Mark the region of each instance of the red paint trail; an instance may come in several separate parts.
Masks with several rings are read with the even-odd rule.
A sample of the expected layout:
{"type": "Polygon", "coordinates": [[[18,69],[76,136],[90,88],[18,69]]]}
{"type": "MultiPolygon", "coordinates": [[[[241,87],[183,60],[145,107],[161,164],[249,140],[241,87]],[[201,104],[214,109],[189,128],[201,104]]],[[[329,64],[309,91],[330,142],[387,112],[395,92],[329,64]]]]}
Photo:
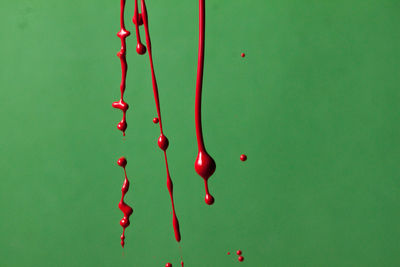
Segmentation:
{"type": "Polygon", "coordinates": [[[131,215],[133,211],[131,207],[124,202],[124,198],[129,189],[129,180],[128,180],[125,167],[126,167],[127,161],[125,157],[121,157],[116,163],[124,169],[125,179],[121,190],[122,192],[122,196],[118,206],[119,206],[119,209],[123,212],[124,216],[121,220],[120,224],[123,228],[123,232],[121,236],[121,246],[124,247],[125,241],[124,243],[125,237],[125,229],[130,225],[130,221],[129,218],[131,215]]]}

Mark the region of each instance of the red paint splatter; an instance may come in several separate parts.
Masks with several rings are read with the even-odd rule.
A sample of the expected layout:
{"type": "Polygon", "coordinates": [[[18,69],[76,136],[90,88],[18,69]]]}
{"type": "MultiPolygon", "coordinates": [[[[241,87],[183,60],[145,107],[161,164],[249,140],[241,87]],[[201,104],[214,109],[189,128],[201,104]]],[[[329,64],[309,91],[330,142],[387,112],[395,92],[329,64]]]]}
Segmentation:
{"type": "Polygon", "coordinates": [[[202,130],[201,113],[201,108],[202,86],[203,81],[204,59],[205,30],[205,0],[199,0],[199,44],[198,55],[197,78],[196,83],[195,106],[195,118],[196,132],[198,147],[198,154],[195,163],[195,171],[204,179],[206,194],[205,198],[205,202],[209,205],[214,204],[214,197],[209,193],[208,184],[208,180],[213,173],[215,172],[216,166],[215,162],[211,156],[207,152],[204,143],[202,130]]]}
{"type": "Polygon", "coordinates": [[[120,24],[121,28],[117,35],[121,40],[121,48],[117,55],[120,59],[121,63],[122,76],[120,85],[120,89],[121,95],[120,100],[113,103],[112,106],[115,108],[122,110],[123,114],[122,120],[118,123],[117,128],[123,132],[123,136],[125,136],[125,132],[127,127],[126,118],[126,112],[130,106],[125,102],[124,103],[123,97],[126,85],[126,81],[127,69],[128,68],[126,58],[126,39],[131,33],[125,29],[124,16],[125,0],[120,0],[120,24]]]}
{"type": "Polygon", "coordinates": [[[117,164],[123,168],[124,169],[125,179],[121,190],[122,192],[122,196],[118,206],[119,206],[119,209],[123,212],[124,216],[121,220],[119,224],[123,227],[123,231],[121,237],[121,246],[124,247],[125,241],[124,243],[125,237],[125,229],[130,225],[130,221],[129,218],[131,215],[133,211],[131,207],[124,202],[124,198],[129,189],[129,181],[127,177],[126,170],[125,168],[127,164],[127,161],[125,157],[120,157],[122,158],[118,159],[117,164]]]}
{"type": "Polygon", "coordinates": [[[238,259],[238,261],[243,262],[244,258],[243,256],[239,256],[238,259]]]}
{"type": "MultiPolygon", "coordinates": [[[[162,120],[161,113],[159,96],[158,91],[158,87],[155,74],[152,53],[151,43],[149,30],[147,9],[146,8],[145,1],[141,0],[141,15],[145,31],[147,49],[149,57],[151,71],[153,91],[156,107],[158,116],[160,131],[160,136],[158,139],[158,146],[163,150],[164,154],[167,176],[167,186],[170,196],[173,216],[173,225],[175,237],[178,243],[181,239],[181,236],[179,227],[179,223],[178,219],[176,215],[174,202],[173,195],[173,184],[172,180],[170,176],[168,164],[166,151],[168,147],[169,142],[166,136],[164,135],[162,127],[162,120]]],[[[136,21],[138,21],[137,4],[137,0],[135,0],[135,13],[136,21]]],[[[141,42],[138,36],[138,44],[141,42]]],[[[138,25],[135,26],[138,28],[138,25]]],[[[137,32],[138,35],[138,29],[137,32]]]]}
{"type": "Polygon", "coordinates": [[[246,161],[247,160],[247,156],[244,154],[243,153],[240,157],[241,162],[242,161],[246,161]]]}

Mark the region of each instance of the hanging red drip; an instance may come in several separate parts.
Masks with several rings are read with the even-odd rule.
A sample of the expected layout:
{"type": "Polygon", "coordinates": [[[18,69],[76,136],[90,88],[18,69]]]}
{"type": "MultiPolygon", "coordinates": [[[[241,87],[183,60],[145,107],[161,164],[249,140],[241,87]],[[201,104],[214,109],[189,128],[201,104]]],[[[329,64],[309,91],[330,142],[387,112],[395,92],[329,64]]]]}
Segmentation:
{"type": "Polygon", "coordinates": [[[198,55],[197,78],[196,84],[195,105],[195,118],[196,132],[198,147],[198,154],[194,165],[195,167],[195,171],[204,179],[206,195],[205,196],[205,201],[208,205],[212,205],[214,202],[214,197],[209,193],[208,184],[208,180],[213,173],[215,172],[216,166],[215,162],[211,156],[207,153],[204,142],[202,129],[201,114],[201,108],[202,86],[203,80],[204,58],[205,32],[205,0],[199,0],[199,42],[198,55]]]}
{"type": "Polygon", "coordinates": [[[149,57],[151,71],[153,91],[158,118],[159,125],[160,129],[160,135],[158,139],[158,145],[162,151],[163,149],[166,168],[167,178],[167,187],[170,195],[172,210],[172,219],[174,232],[176,241],[180,243],[181,237],[179,223],[175,210],[173,194],[173,184],[172,180],[170,176],[166,150],[169,146],[169,142],[167,138],[163,133],[160,103],[158,91],[158,87],[155,74],[153,62],[150,36],[149,31],[148,18],[146,6],[144,0],[141,0],[141,14],[138,13],[137,0],[135,0],[135,4],[134,23],[139,21],[139,23],[136,23],[137,41],[138,39],[137,49],[142,46],[144,47],[141,43],[138,28],[141,20],[143,22],[145,33],[147,49],[149,57]]]}
{"type": "Polygon", "coordinates": [[[120,85],[120,89],[121,95],[120,100],[113,103],[112,106],[115,108],[122,110],[123,114],[123,118],[117,125],[118,129],[123,132],[123,136],[125,136],[125,132],[127,127],[126,116],[126,111],[128,110],[129,106],[124,100],[123,98],[126,86],[126,82],[127,68],[128,68],[126,58],[126,38],[130,35],[129,31],[125,29],[124,18],[125,0],[120,0],[120,22],[121,28],[117,35],[121,40],[121,48],[117,55],[120,59],[121,63],[122,76],[120,85]]]}
{"type": "Polygon", "coordinates": [[[132,20],[135,26],[136,31],[137,41],[136,50],[138,54],[142,55],[146,53],[146,47],[142,44],[140,36],[139,26],[143,25],[143,15],[138,12],[138,5],[137,0],[135,0],[134,13],[133,19],[132,20]],[[138,22],[140,23],[137,23],[138,22]]]}
{"type": "Polygon", "coordinates": [[[121,237],[121,246],[124,247],[125,241],[125,229],[130,225],[130,221],[129,219],[133,211],[131,207],[124,202],[124,198],[126,193],[128,192],[130,183],[127,177],[126,171],[125,166],[126,168],[127,161],[125,157],[120,157],[122,158],[118,159],[117,164],[123,168],[124,169],[125,179],[121,190],[122,194],[121,199],[118,206],[121,211],[122,211],[124,215],[122,219],[120,220],[120,224],[123,228],[123,231],[121,237]]]}

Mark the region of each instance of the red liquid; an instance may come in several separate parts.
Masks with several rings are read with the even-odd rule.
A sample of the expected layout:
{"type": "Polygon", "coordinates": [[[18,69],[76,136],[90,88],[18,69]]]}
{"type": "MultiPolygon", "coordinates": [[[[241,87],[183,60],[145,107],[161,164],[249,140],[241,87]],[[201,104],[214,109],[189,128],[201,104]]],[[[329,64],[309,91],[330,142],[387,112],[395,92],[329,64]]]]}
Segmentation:
{"type": "Polygon", "coordinates": [[[184,263],[185,262],[181,261],[181,267],[184,267],[184,263]]]}
{"type": "Polygon", "coordinates": [[[135,25],[137,40],[136,50],[138,54],[142,55],[145,54],[146,50],[146,47],[142,44],[140,36],[139,26],[142,25],[143,25],[143,15],[138,13],[138,5],[137,0],[135,0],[134,13],[133,19],[132,20],[135,25]],[[139,21],[139,23],[138,24],[135,22],[139,21]]]}
{"type": "Polygon", "coordinates": [[[230,255],[230,252],[228,252],[227,255],[230,255]]]}
{"type": "Polygon", "coordinates": [[[245,57],[245,53],[242,53],[241,56],[243,59],[245,57]]]}
{"type": "MultiPolygon", "coordinates": [[[[151,42],[150,38],[148,22],[148,18],[146,6],[144,0],[141,0],[141,15],[145,31],[146,41],[147,48],[149,56],[151,70],[153,91],[155,102],[158,116],[160,131],[160,136],[158,140],[158,146],[164,151],[164,155],[166,167],[167,177],[167,187],[170,195],[171,201],[173,220],[173,225],[175,237],[178,243],[181,239],[181,236],[179,226],[179,222],[175,211],[173,195],[173,184],[172,180],[170,176],[168,164],[166,151],[168,147],[169,143],[167,137],[163,134],[161,113],[159,99],[158,88],[154,68],[152,56],[151,42]]],[[[135,0],[135,15],[137,18],[137,4],[137,0],[135,0]]],[[[135,20],[138,21],[138,19],[135,20]]]]}
{"type": "Polygon", "coordinates": [[[172,267],[172,264],[170,263],[168,263],[164,266],[167,267],[172,267]]]}
{"type": "Polygon", "coordinates": [[[121,211],[123,212],[124,216],[121,220],[119,224],[123,227],[123,231],[121,237],[121,246],[124,247],[125,241],[124,243],[125,237],[125,229],[130,225],[130,221],[129,218],[131,215],[133,211],[131,207],[124,202],[124,197],[127,192],[128,192],[129,188],[129,181],[127,177],[126,170],[125,168],[127,163],[126,159],[122,156],[116,163],[124,169],[125,179],[121,190],[122,192],[122,196],[118,206],[121,211]]]}
{"type": "Polygon", "coordinates": [[[205,25],[205,0],[199,0],[199,44],[198,55],[197,78],[196,84],[195,105],[195,118],[196,132],[198,147],[198,154],[197,158],[195,162],[195,171],[204,179],[206,194],[205,198],[205,202],[209,205],[213,204],[214,200],[213,196],[209,193],[208,186],[208,180],[211,175],[215,172],[216,166],[215,162],[211,156],[207,152],[204,143],[202,131],[201,114],[201,106],[202,86],[203,80],[204,58],[205,25]]]}
{"type": "Polygon", "coordinates": [[[154,119],[153,117],[153,123],[156,124],[160,121],[159,120],[156,116],[154,119]]]}
{"type": "Polygon", "coordinates": [[[128,68],[126,58],[126,39],[131,33],[125,29],[124,16],[125,0],[120,0],[120,22],[121,28],[117,35],[121,40],[121,48],[117,55],[120,59],[121,63],[122,76],[120,86],[121,96],[120,100],[113,103],[112,106],[115,108],[122,110],[123,114],[122,120],[118,123],[117,128],[122,131],[125,137],[125,132],[127,127],[126,118],[126,112],[129,108],[128,103],[124,102],[123,97],[126,85],[126,81],[127,69],[128,68]]]}
{"type": "Polygon", "coordinates": [[[247,160],[247,156],[244,154],[243,153],[240,157],[241,162],[242,161],[246,161],[247,160]]]}
{"type": "Polygon", "coordinates": [[[244,257],[243,256],[239,256],[238,259],[238,261],[242,262],[244,259],[244,257]]]}
{"type": "Polygon", "coordinates": [[[237,255],[241,255],[242,253],[241,249],[240,251],[239,249],[236,253],[237,255]]]}

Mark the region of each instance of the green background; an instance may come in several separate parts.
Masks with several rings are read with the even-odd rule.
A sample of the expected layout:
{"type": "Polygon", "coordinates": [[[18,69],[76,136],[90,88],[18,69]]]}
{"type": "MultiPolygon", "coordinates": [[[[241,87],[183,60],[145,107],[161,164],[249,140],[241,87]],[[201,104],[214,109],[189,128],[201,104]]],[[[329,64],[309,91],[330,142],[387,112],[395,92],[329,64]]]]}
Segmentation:
{"type": "MultiPolygon", "coordinates": [[[[387,0],[297,1],[293,0],[207,1],[207,15],[203,121],[206,146],[217,162],[217,171],[210,181],[210,188],[217,201],[211,208],[205,204],[203,181],[194,171],[193,166],[197,151],[194,123],[194,104],[198,35],[198,1],[147,0],[156,73],[158,78],[165,133],[170,140],[168,152],[182,234],[181,252],[187,266],[400,266],[400,196],[399,192],[400,112],[400,2],[387,0]],[[243,249],[245,261],[241,264],[234,253],[238,249],[243,249]],[[238,159],[241,153],[248,154],[248,161],[243,163],[238,159]]],[[[133,0],[128,0],[126,13],[127,27],[133,34],[127,39],[129,69],[125,99],[130,105],[126,141],[116,127],[122,112],[112,109],[111,103],[119,97],[120,64],[116,54],[121,46],[116,34],[119,29],[119,1],[93,0],[48,1],[40,0],[1,1],[0,8],[0,141],[0,266],[163,266],[168,261],[179,266],[181,249],[174,239],[163,157],[156,143],[160,129],[151,122],[156,113],[152,91],[148,57],[134,53],[133,0]],[[124,174],[115,162],[122,154],[128,158],[127,172],[132,183],[126,201],[134,207],[131,226],[127,229],[124,256],[119,243],[121,213],[117,206],[124,174]]]]}

